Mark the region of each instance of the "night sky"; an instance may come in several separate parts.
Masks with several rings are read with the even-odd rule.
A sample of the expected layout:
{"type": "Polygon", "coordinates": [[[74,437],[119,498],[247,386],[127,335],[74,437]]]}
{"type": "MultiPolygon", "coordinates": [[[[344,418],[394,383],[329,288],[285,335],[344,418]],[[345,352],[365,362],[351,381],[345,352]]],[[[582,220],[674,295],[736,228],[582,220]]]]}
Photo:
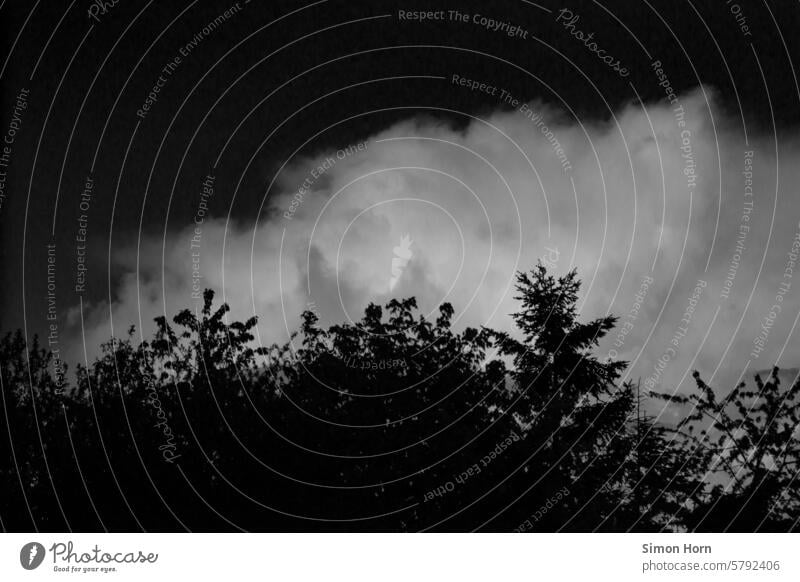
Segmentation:
{"type": "Polygon", "coordinates": [[[407,118],[423,119],[459,132],[471,118],[511,108],[495,95],[453,85],[452,74],[504,88],[520,100],[551,104],[568,122],[610,122],[613,113],[628,104],[664,102],[665,93],[651,64],[659,60],[677,94],[701,85],[713,94],[719,109],[740,134],[790,135],[800,122],[800,88],[790,61],[799,54],[800,9],[793,2],[571,2],[565,5],[519,1],[484,3],[331,2],[193,2],[188,4],[122,1],[104,12],[90,2],[3,2],[1,9],[3,29],[3,132],[10,126],[21,91],[26,101],[10,154],[0,215],[2,225],[3,330],[26,326],[27,333],[42,333],[47,311],[47,245],[55,244],[56,306],[60,321],[82,300],[88,306],[115,299],[121,270],[112,259],[119,248],[191,226],[206,175],[215,175],[215,192],[207,213],[246,226],[266,217],[270,182],[284,163],[349,145],[407,118]],[[592,31],[598,44],[630,71],[626,77],[614,73],[569,30],[592,31]],[[399,11],[441,10],[445,19],[417,22],[399,18],[399,11]],[[476,14],[519,28],[514,38],[473,21],[476,14]],[[579,17],[571,30],[558,20],[562,8],[579,17]],[[160,89],[147,111],[141,110],[154,87],[160,89]],[[85,253],[85,280],[79,272],[79,249],[85,253]],[[448,9],[468,14],[467,22],[451,18],[448,9]],[[82,198],[88,178],[92,183],[90,195],[82,198]]]}

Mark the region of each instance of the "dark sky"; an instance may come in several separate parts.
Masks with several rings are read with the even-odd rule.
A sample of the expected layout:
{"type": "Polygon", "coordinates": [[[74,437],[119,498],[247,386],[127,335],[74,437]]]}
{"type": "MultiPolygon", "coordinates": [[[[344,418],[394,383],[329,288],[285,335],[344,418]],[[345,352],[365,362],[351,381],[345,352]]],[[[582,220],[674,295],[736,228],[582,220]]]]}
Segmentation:
{"type": "Polygon", "coordinates": [[[81,213],[85,214],[89,274],[82,301],[92,303],[108,298],[120,273],[108,272],[108,255],[140,235],[185,227],[194,215],[202,182],[220,156],[211,213],[244,222],[255,221],[272,174],[306,141],[306,154],[353,143],[401,119],[425,113],[457,128],[466,122],[464,114],[483,114],[498,107],[497,97],[452,86],[453,74],[508,88],[519,99],[549,102],[582,119],[606,119],[613,110],[638,97],[650,102],[664,97],[650,63],[660,60],[676,92],[703,84],[714,87],[724,107],[751,132],[791,131],[800,121],[800,92],[790,62],[800,56],[800,9],[796,2],[675,1],[534,3],[518,0],[499,2],[244,2],[205,37],[201,30],[237,3],[228,1],[138,2],[123,0],[95,19],[89,17],[90,1],[30,3],[8,0],[0,8],[4,60],[1,132],[7,133],[21,90],[30,91],[11,150],[0,217],[2,228],[3,331],[22,326],[26,314],[29,331],[41,330],[47,306],[47,245],[55,242],[58,316],[78,302],[76,241],[81,213]],[[429,9],[478,14],[523,28],[528,38],[512,38],[469,21],[402,22],[397,11],[429,9]],[[563,7],[580,17],[574,28],[594,33],[596,42],[631,71],[627,79],[615,74],[555,19],[563,7]],[[163,75],[158,97],[143,119],[136,114],[163,75]],[[168,76],[161,71],[193,40],[198,42],[168,76]],[[89,175],[94,183],[88,210],[81,210],[81,195],[89,175]]]}

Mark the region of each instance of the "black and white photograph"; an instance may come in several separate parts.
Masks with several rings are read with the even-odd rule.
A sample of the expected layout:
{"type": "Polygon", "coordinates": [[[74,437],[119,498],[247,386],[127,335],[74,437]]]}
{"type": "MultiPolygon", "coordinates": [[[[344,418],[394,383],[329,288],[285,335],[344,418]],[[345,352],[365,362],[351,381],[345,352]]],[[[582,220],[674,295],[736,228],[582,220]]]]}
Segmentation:
{"type": "Polygon", "coordinates": [[[62,575],[306,580],[483,579],[504,575],[525,579],[610,580],[798,580],[800,572],[800,417],[800,3],[796,0],[423,0],[46,0],[0,0],[0,282],[0,577],[11,581],[62,575]]]}

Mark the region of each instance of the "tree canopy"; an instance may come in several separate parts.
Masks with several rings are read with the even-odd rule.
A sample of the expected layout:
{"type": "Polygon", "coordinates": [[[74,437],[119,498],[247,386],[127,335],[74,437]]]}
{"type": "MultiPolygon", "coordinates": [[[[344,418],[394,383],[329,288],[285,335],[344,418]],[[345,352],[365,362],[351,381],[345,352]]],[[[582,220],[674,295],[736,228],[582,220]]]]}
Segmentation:
{"type": "Polygon", "coordinates": [[[210,531],[233,530],[268,531],[791,531],[800,515],[798,480],[798,384],[783,387],[775,370],[765,382],[756,375],[754,388],[743,383],[726,393],[712,389],[697,375],[693,393],[641,395],[637,383],[619,381],[628,363],[597,358],[595,347],[617,322],[612,316],[581,323],[576,307],[580,285],[576,271],[556,278],[540,265],[517,276],[516,334],[481,328],[453,329],[454,307],[443,303],[432,320],[420,313],[414,297],[366,307],[361,321],[324,328],[313,311],[303,312],[299,329],[285,345],[259,346],[255,338],[256,319],[228,322],[228,305],[214,305],[214,293],[206,290],[202,309],[156,319],[157,330],[149,341],[136,342],[133,327],[126,338],[109,340],[91,366],[77,366],[74,382],[65,385],[53,368],[53,356],[34,340],[29,346],[19,331],[0,340],[3,435],[0,439],[0,520],[11,531],[210,531]],[[677,407],[683,417],[677,425],[664,425],[646,413],[646,398],[677,407]]]}

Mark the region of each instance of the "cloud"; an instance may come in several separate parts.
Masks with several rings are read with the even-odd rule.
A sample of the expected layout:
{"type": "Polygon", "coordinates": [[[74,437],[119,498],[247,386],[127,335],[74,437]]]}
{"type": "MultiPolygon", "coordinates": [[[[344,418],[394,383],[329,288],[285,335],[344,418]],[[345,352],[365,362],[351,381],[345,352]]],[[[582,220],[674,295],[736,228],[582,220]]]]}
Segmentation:
{"type": "MultiPolygon", "coordinates": [[[[193,294],[193,264],[201,287],[209,287],[231,305],[233,319],[259,315],[258,337],[264,344],[286,341],[302,310],[312,305],[325,324],[358,319],[368,301],[385,302],[390,298],[394,251],[405,235],[413,240],[413,254],[404,265],[391,296],[416,296],[424,312],[433,312],[443,300],[454,304],[458,325],[484,325],[510,330],[515,270],[531,268],[542,257],[559,274],[576,267],[584,284],[579,306],[585,319],[610,313],[620,316],[620,329],[603,343],[600,350],[632,361],[628,374],[667,391],[688,385],[694,367],[710,379],[729,387],[744,369],[762,369],[776,363],[795,366],[800,358],[795,340],[786,342],[798,312],[800,274],[786,271],[800,216],[800,204],[790,191],[799,181],[798,149],[784,140],[778,153],[773,137],[750,135],[747,144],[740,128],[708,99],[714,93],[707,87],[679,96],[677,103],[628,104],[605,121],[582,122],[549,105],[533,101],[520,110],[496,112],[457,129],[431,118],[415,118],[394,125],[346,149],[301,159],[284,168],[270,190],[264,217],[252,223],[205,218],[198,247],[191,247],[196,225],[120,249],[113,258],[119,275],[111,311],[116,335],[140,320],[147,334],[153,317],[199,303],[193,294]],[[746,152],[752,152],[752,196],[745,193],[746,152]],[[763,350],[753,356],[760,336],[763,350]]],[[[108,305],[94,305],[84,311],[87,345],[96,345],[111,335],[108,305]]]]}

